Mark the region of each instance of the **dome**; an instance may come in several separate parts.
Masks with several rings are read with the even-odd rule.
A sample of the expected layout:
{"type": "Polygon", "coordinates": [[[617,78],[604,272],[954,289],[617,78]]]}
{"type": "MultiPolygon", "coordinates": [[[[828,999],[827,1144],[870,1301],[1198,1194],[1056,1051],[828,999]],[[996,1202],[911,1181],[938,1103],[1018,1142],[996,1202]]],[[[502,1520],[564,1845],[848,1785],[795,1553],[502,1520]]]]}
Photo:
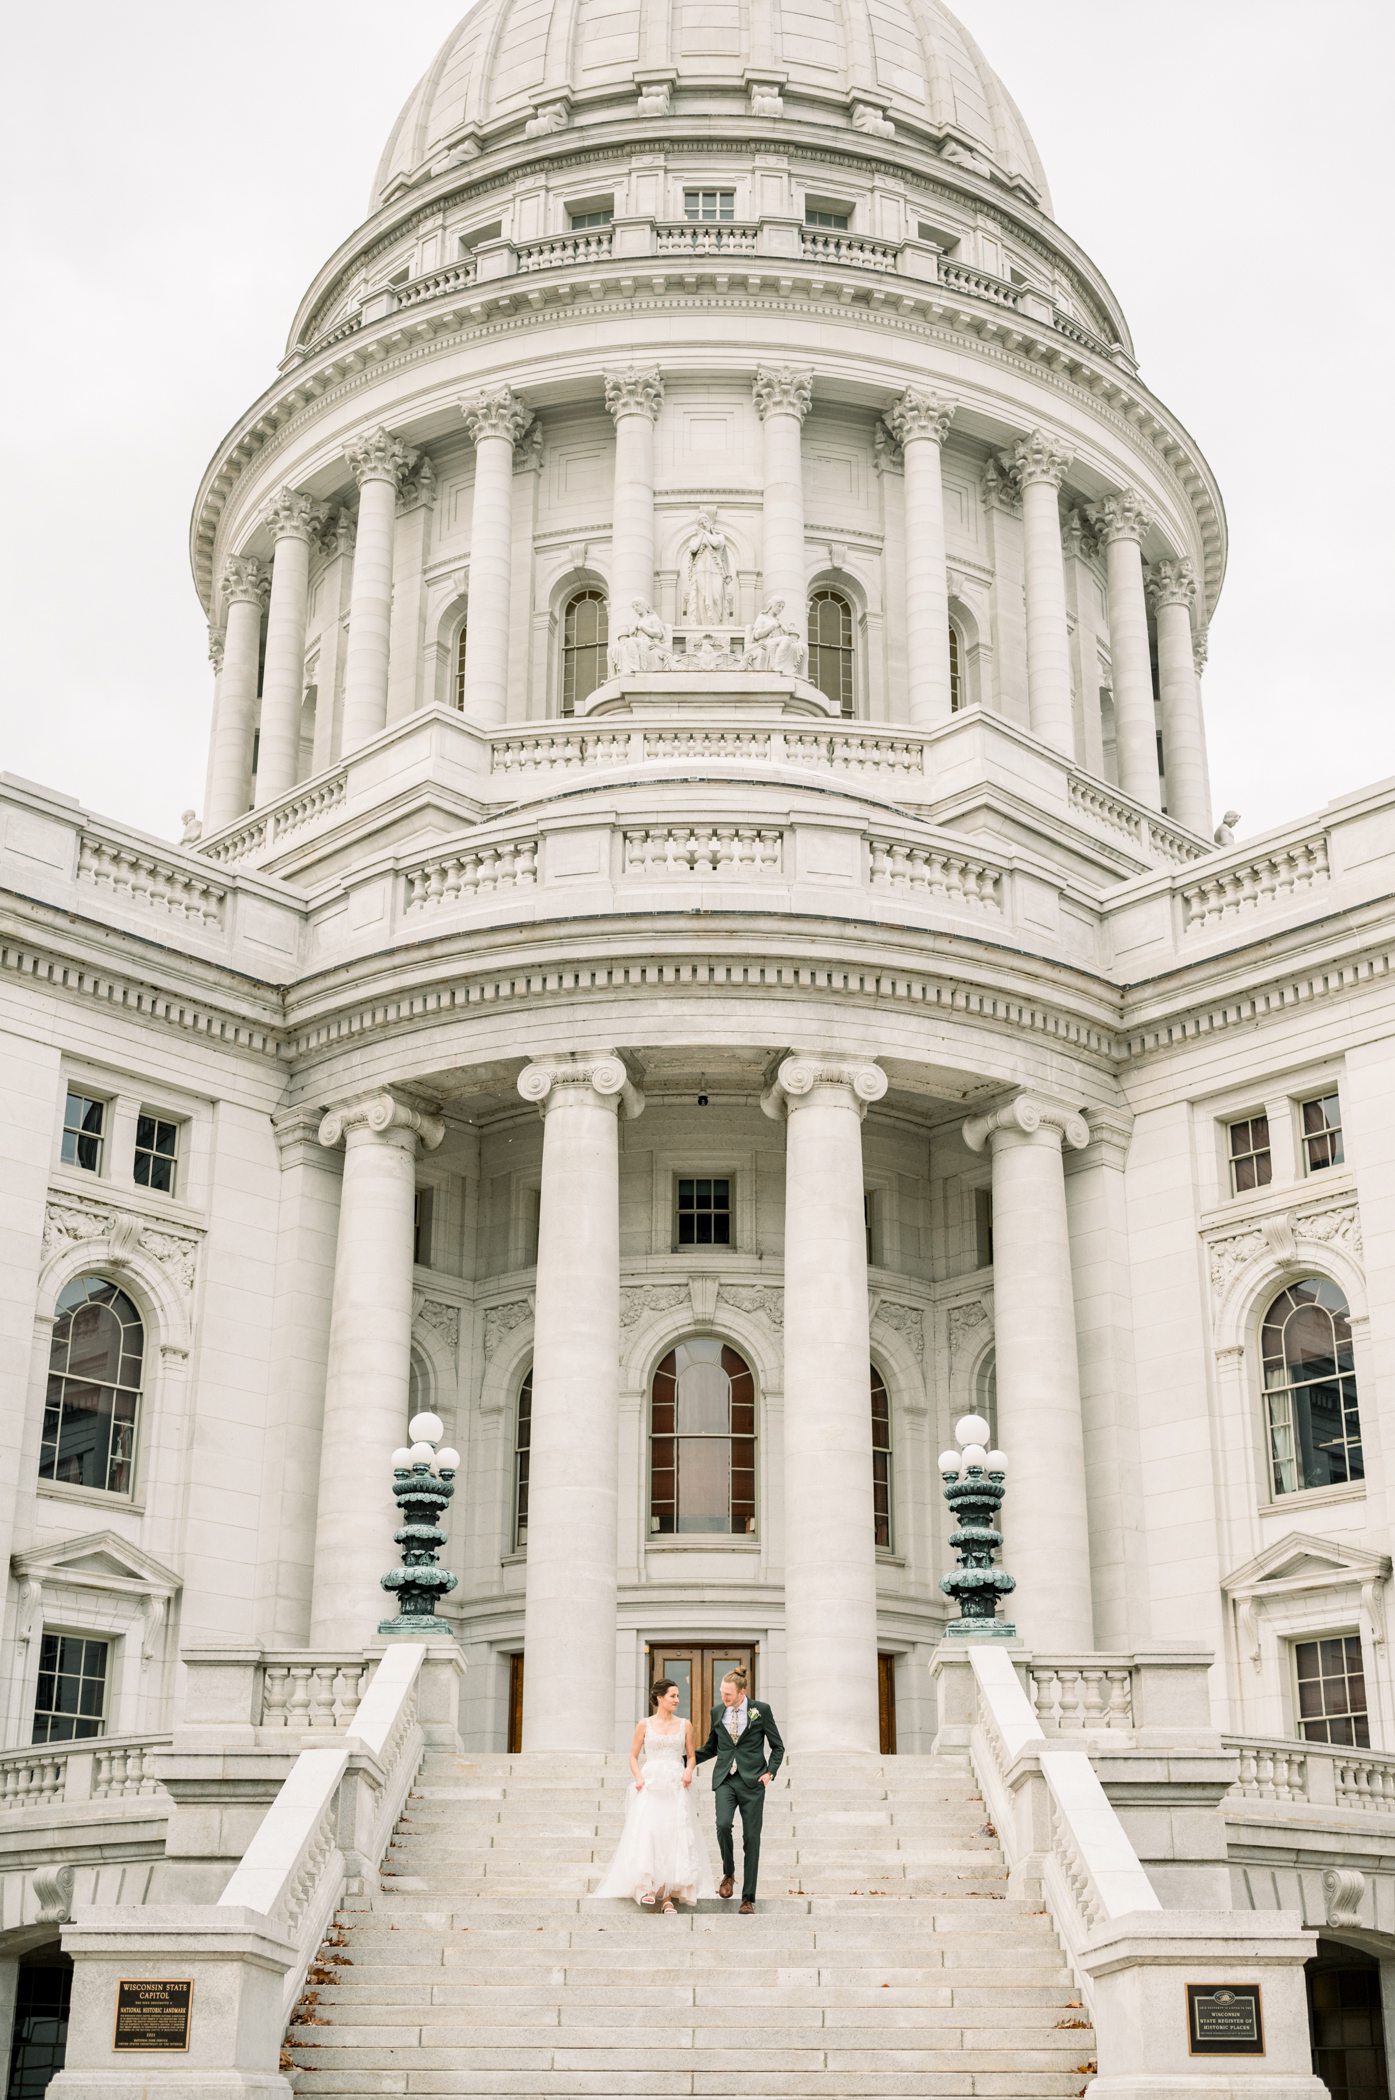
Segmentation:
{"type": "Polygon", "coordinates": [[[965,28],[936,0],[670,0],[479,0],[449,35],[403,109],[379,164],[370,209],[376,209],[397,187],[473,154],[483,133],[521,119],[539,132],[586,120],[592,109],[613,119],[615,97],[658,84],[645,98],[647,114],[663,114],[668,81],[686,96],[750,90],[757,115],[755,87],[838,111],[862,130],[883,131],[887,123],[938,134],[953,159],[987,162],[986,171],[1029,187],[1050,208],[1040,157],[1017,107],[965,28]]]}

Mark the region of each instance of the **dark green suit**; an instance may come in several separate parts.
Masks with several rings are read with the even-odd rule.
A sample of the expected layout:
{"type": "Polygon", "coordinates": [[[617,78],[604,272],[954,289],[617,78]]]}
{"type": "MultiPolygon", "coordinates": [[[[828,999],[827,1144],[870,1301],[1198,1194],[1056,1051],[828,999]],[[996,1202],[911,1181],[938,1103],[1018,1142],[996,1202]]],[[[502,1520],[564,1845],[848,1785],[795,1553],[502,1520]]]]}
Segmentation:
{"type": "Polygon", "coordinates": [[[714,1758],[714,1785],[717,1831],[725,1878],[735,1878],[733,1826],[738,1807],[742,1818],[743,1848],[742,1902],[755,1902],[765,1789],[761,1782],[762,1774],[773,1778],[784,1758],[784,1745],[770,1710],[760,1700],[748,1704],[746,1727],[734,1744],[726,1724],[727,1709],[723,1703],[713,1707],[711,1732],[705,1744],[695,1752],[697,1763],[714,1758]]]}

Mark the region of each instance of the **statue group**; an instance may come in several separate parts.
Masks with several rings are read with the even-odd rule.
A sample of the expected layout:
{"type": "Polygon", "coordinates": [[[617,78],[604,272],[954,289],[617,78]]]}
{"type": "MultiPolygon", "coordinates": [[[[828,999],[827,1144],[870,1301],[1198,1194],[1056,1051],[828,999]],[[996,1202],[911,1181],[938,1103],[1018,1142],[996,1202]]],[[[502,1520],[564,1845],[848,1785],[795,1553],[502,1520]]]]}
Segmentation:
{"type": "Polygon", "coordinates": [[[655,672],[752,670],[802,678],[807,666],[807,643],[802,631],[786,617],[784,599],[771,599],[744,636],[730,631],[737,623],[737,572],[734,546],[713,511],[703,511],[682,549],[678,594],[678,620],[683,633],[681,648],[676,649],[672,631],[651,603],[635,598],[627,619],[612,636],[609,653],[610,676],[623,679],[655,672]]]}

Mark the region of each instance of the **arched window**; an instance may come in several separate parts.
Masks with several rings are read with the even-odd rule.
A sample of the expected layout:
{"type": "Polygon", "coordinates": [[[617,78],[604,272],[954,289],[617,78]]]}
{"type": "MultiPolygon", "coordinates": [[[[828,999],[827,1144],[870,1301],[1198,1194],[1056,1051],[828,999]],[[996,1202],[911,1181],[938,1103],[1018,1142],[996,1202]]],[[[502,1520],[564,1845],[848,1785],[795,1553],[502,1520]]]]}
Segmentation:
{"type": "Polygon", "coordinates": [[[960,635],[952,620],[948,626],[948,653],[951,712],[959,711],[963,705],[962,654],[960,635]]]}
{"type": "Polygon", "coordinates": [[[582,701],[607,678],[608,610],[605,594],[598,589],[588,588],[577,593],[567,602],[563,618],[561,714],[570,717],[582,701]]]}
{"type": "Polygon", "coordinates": [[[855,710],[853,616],[849,600],[836,590],[826,588],[815,591],[810,598],[808,616],[809,680],[834,703],[843,717],[853,717],[855,710]]]}
{"type": "Polygon", "coordinates": [[[143,1368],[144,1335],[142,1321],[132,1301],[114,1283],[96,1274],[72,1280],[59,1295],[53,1334],[39,1468],[40,1477],[119,1495],[131,1494],[143,1368]]]}
{"type": "Polygon", "coordinates": [[[513,1551],[525,1550],[527,1542],[532,1383],[531,1367],[523,1379],[518,1395],[515,1416],[513,1476],[513,1551]]]}
{"type": "Polygon", "coordinates": [[[428,1363],[417,1349],[413,1347],[409,1356],[408,1411],[409,1422],[418,1412],[432,1411],[432,1379],[428,1363]]]}
{"type": "Polygon", "coordinates": [[[880,1549],[891,1550],[893,1543],[891,1420],[889,1395],[884,1381],[876,1366],[872,1364],[870,1372],[875,1544],[880,1549]]]}
{"type": "Polygon", "coordinates": [[[976,1371],[974,1381],[973,1411],[988,1421],[994,1439],[996,1440],[996,1353],[991,1350],[981,1360],[976,1371]]]}
{"type": "Polygon", "coordinates": [[[669,1352],[656,1368],[651,1387],[650,1531],[654,1534],[701,1533],[744,1535],[755,1532],[755,1389],[753,1375],[741,1355],[715,1337],[691,1337],[669,1352]]]}
{"type": "Polygon", "coordinates": [[[1329,1280],[1311,1277],[1288,1286],[1269,1305],[1261,1330],[1261,1353],[1274,1495],[1347,1483],[1364,1477],[1354,1362],[1347,1303],[1341,1291],[1329,1280]]]}
{"type": "Polygon", "coordinates": [[[466,653],[468,618],[461,621],[455,644],[453,684],[453,704],[457,711],[464,711],[466,653]]]}

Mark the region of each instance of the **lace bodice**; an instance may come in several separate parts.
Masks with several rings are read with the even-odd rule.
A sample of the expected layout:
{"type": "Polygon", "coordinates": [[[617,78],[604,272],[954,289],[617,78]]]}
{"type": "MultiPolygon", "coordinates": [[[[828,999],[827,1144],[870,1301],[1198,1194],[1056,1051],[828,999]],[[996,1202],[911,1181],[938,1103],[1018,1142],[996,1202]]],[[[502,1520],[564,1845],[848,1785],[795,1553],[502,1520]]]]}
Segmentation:
{"type": "Polygon", "coordinates": [[[657,1785],[677,1786],[680,1782],[685,1763],[685,1730],[682,1723],[669,1727],[652,1717],[646,1722],[642,1765],[646,1786],[657,1785]]]}

